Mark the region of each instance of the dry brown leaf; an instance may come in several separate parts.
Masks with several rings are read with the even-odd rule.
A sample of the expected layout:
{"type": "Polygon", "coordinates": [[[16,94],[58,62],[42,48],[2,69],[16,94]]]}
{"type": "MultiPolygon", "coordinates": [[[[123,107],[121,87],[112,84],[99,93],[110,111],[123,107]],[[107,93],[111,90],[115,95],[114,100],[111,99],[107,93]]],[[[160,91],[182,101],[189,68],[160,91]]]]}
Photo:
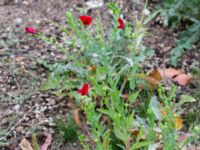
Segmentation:
{"type": "Polygon", "coordinates": [[[93,66],[89,66],[87,67],[89,71],[93,72],[96,71],[96,66],[94,64],[93,66]]]}
{"type": "Polygon", "coordinates": [[[173,79],[173,80],[179,84],[180,85],[185,86],[189,84],[192,79],[192,76],[182,73],[183,74],[180,74],[173,79]]]}
{"type": "Polygon", "coordinates": [[[52,139],[52,134],[48,134],[46,139],[44,143],[41,147],[40,150],[47,150],[50,145],[51,145],[52,139]]]}
{"type": "Polygon", "coordinates": [[[176,118],[176,122],[175,125],[177,130],[180,130],[183,126],[183,121],[181,116],[177,116],[176,118]]]}
{"type": "Polygon", "coordinates": [[[23,138],[20,143],[19,145],[22,150],[33,150],[32,146],[31,145],[27,139],[25,138],[23,138]]]}
{"type": "Polygon", "coordinates": [[[172,68],[169,68],[165,69],[157,69],[160,74],[162,78],[168,78],[180,85],[184,86],[188,85],[191,80],[192,80],[192,76],[185,74],[183,71],[172,68]]]}
{"type": "Polygon", "coordinates": [[[153,78],[158,81],[160,81],[162,78],[160,72],[156,69],[152,71],[148,74],[148,76],[153,78]]]}
{"type": "Polygon", "coordinates": [[[73,113],[73,117],[75,121],[75,123],[79,126],[77,127],[82,128],[82,124],[80,118],[79,111],[80,113],[80,108],[78,108],[74,110],[73,113]]]}
{"type": "Polygon", "coordinates": [[[172,68],[168,68],[164,69],[158,69],[158,71],[160,74],[162,78],[170,78],[171,79],[178,75],[184,73],[180,70],[179,70],[172,68]]]}
{"type": "Polygon", "coordinates": [[[163,145],[161,143],[156,150],[163,150],[163,145]]]}
{"type": "Polygon", "coordinates": [[[67,104],[68,107],[72,109],[76,109],[77,107],[77,106],[73,101],[69,100],[67,104]]]}
{"type": "Polygon", "coordinates": [[[25,57],[19,56],[17,58],[16,56],[14,60],[17,62],[20,62],[25,59],[25,57]]]}
{"type": "Polygon", "coordinates": [[[162,115],[162,116],[166,116],[168,114],[164,111],[166,110],[160,110],[160,111],[162,115]]]}
{"type": "Polygon", "coordinates": [[[151,89],[155,89],[157,86],[159,82],[155,79],[151,77],[145,75],[141,75],[141,78],[148,82],[151,89]]]}
{"type": "MultiPolygon", "coordinates": [[[[181,116],[179,115],[180,116],[176,116],[175,112],[174,114],[175,118],[175,126],[177,130],[180,130],[183,126],[183,121],[181,116]]],[[[161,112],[161,113],[164,118],[167,114],[165,110],[164,109],[159,111],[161,112]]]]}
{"type": "Polygon", "coordinates": [[[178,141],[181,142],[182,142],[186,140],[190,137],[190,134],[188,133],[183,133],[179,136],[178,141]]]}
{"type": "MultiPolygon", "coordinates": [[[[185,74],[183,71],[172,68],[169,68],[165,69],[156,69],[151,72],[147,75],[143,74],[138,74],[137,77],[143,79],[148,82],[151,89],[154,90],[157,86],[160,80],[164,79],[162,78],[167,78],[175,82],[180,85],[185,86],[192,80],[192,76],[185,74]]],[[[139,85],[140,90],[141,89],[144,89],[144,85],[139,85]]]]}
{"type": "Polygon", "coordinates": [[[134,139],[139,133],[141,131],[138,129],[130,129],[131,134],[134,139]]]}

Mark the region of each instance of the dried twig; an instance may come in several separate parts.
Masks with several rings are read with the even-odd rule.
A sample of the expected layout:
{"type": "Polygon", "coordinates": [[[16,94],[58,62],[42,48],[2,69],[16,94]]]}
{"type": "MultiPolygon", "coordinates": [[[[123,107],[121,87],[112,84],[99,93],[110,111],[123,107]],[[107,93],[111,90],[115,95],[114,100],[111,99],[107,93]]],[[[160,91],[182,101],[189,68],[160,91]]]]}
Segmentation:
{"type": "Polygon", "coordinates": [[[6,134],[2,137],[1,136],[0,140],[5,140],[9,134],[13,131],[14,131],[14,130],[25,118],[33,109],[33,107],[26,113],[25,113],[21,119],[17,121],[17,122],[14,126],[10,127],[10,128],[6,134]]]}

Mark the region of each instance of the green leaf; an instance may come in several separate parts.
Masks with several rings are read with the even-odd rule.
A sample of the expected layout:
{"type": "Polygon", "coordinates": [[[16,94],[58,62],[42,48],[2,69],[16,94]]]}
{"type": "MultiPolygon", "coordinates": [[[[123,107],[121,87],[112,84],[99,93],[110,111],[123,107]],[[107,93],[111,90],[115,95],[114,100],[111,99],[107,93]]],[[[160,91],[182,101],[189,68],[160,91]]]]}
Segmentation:
{"type": "Polygon", "coordinates": [[[121,10],[119,8],[116,3],[112,2],[111,2],[107,4],[109,10],[111,10],[114,16],[114,17],[118,18],[120,16],[121,12],[121,10]]]}
{"type": "Polygon", "coordinates": [[[65,142],[73,142],[77,140],[78,140],[78,132],[76,123],[75,123],[73,118],[70,116],[69,115],[67,122],[65,122],[61,119],[55,119],[56,127],[58,130],[60,134],[63,138],[65,142]]]}
{"type": "Polygon", "coordinates": [[[107,87],[98,83],[96,79],[95,81],[95,79],[91,77],[87,78],[91,81],[95,88],[94,87],[94,91],[95,91],[97,95],[101,96],[105,96],[107,87]]]}
{"type": "Polygon", "coordinates": [[[154,12],[146,18],[144,20],[143,24],[145,25],[146,24],[158,15],[161,11],[162,10],[158,10],[154,12]]]}
{"type": "Polygon", "coordinates": [[[176,42],[177,46],[173,49],[172,49],[171,53],[172,57],[172,63],[175,67],[177,65],[177,61],[180,56],[182,55],[186,48],[187,49],[192,49],[193,47],[193,43],[195,43],[200,37],[200,32],[198,31],[197,31],[194,33],[187,31],[183,32],[182,33],[181,38],[176,42]]]}
{"type": "Polygon", "coordinates": [[[62,77],[60,76],[55,76],[51,74],[48,79],[41,87],[42,92],[43,91],[46,91],[52,89],[56,89],[60,84],[62,80],[62,77]]]}
{"type": "Polygon", "coordinates": [[[39,150],[39,146],[37,142],[36,134],[33,132],[32,135],[32,142],[34,150],[39,150]]]}
{"type": "Polygon", "coordinates": [[[4,142],[0,141],[0,148],[3,147],[8,146],[10,144],[8,142],[4,142]]]}
{"type": "Polygon", "coordinates": [[[185,103],[186,103],[196,102],[196,99],[189,95],[181,95],[180,100],[177,105],[178,106],[180,106],[184,104],[185,103]]]}
{"type": "Polygon", "coordinates": [[[136,99],[139,94],[139,92],[134,92],[136,93],[131,94],[128,99],[130,99],[128,100],[132,103],[134,103],[136,99]]]}
{"type": "Polygon", "coordinates": [[[151,48],[146,48],[144,53],[146,53],[144,54],[148,57],[151,57],[155,54],[153,49],[151,48]]]}
{"type": "Polygon", "coordinates": [[[99,81],[105,80],[107,76],[107,68],[105,67],[98,67],[96,70],[96,79],[97,83],[99,81]]]}
{"type": "Polygon", "coordinates": [[[161,120],[162,120],[162,115],[160,111],[160,106],[158,101],[157,100],[156,96],[153,96],[150,101],[149,108],[152,109],[153,112],[156,118],[156,119],[161,120]]]}
{"type": "Polygon", "coordinates": [[[139,142],[135,144],[132,146],[131,145],[131,150],[139,149],[140,148],[147,146],[153,142],[151,141],[142,141],[144,142],[139,142]]]}
{"type": "Polygon", "coordinates": [[[124,133],[123,130],[114,126],[114,132],[117,138],[118,138],[123,141],[125,141],[127,138],[127,134],[124,133]]]}

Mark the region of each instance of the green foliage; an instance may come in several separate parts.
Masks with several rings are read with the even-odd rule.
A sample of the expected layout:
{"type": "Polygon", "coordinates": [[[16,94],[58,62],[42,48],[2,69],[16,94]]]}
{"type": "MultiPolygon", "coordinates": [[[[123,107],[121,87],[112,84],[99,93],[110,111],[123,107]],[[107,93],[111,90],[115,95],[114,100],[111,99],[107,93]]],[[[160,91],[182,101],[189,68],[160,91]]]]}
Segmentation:
{"type": "Polygon", "coordinates": [[[199,99],[200,97],[200,72],[199,67],[197,67],[193,69],[193,74],[195,78],[196,82],[195,81],[196,85],[196,89],[197,89],[193,94],[196,99],[199,99]]]}
{"type": "MultiPolygon", "coordinates": [[[[145,48],[142,44],[143,38],[146,34],[144,23],[148,22],[148,19],[136,20],[133,28],[130,22],[126,22],[124,29],[117,29],[118,21],[121,11],[115,3],[108,3],[108,7],[112,13],[113,17],[113,21],[107,29],[101,24],[100,14],[95,21],[95,26],[85,26],[69,12],[66,13],[66,17],[69,28],[65,29],[61,28],[64,33],[67,43],[60,46],[69,48],[60,50],[64,53],[66,60],[51,64],[45,61],[39,61],[40,64],[51,72],[49,79],[43,86],[43,90],[56,90],[57,95],[64,94],[75,100],[78,107],[84,111],[85,118],[87,119],[87,134],[78,134],[76,126],[72,119],[69,119],[67,124],[62,121],[57,121],[57,127],[63,138],[67,142],[78,138],[83,148],[87,150],[91,149],[100,150],[122,149],[126,150],[145,149],[149,149],[157,144],[158,141],[162,143],[164,149],[174,149],[178,148],[179,144],[177,140],[179,133],[176,128],[175,103],[171,100],[175,97],[176,89],[174,88],[169,92],[165,91],[163,86],[158,88],[158,96],[153,95],[153,92],[139,88],[139,81],[137,74],[141,73],[140,62],[144,62],[146,56],[150,56],[153,54],[151,49],[145,48]],[[89,84],[89,91],[87,95],[81,95],[77,93],[77,90],[83,82],[89,84]],[[164,109],[165,116],[160,111],[164,109]]],[[[49,39],[40,34],[39,38],[53,45],[58,47],[59,43],[53,39],[49,39]]]]}
{"type": "Polygon", "coordinates": [[[200,39],[200,21],[196,23],[191,26],[188,27],[186,31],[184,31],[179,34],[179,38],[176,42],[176,46],[177,45],[174,49],[173,48],[171,52],[172,58],[172,63],[175,67],[177,65],[177,61],[178,59],[183,53],[187,48],[187,50],[191,50],[195,47],[192,45],[200,39]]]}
{"type": "Polygon", "coordinates": [[[34,150],[39,150],[39,146],[37,142],[37,138],[35,133],[33,131],[32,136],[32,142],[34,150]]]}
{"type": "Polygon", "coordinates": [[[77,131],[78,129],[73,119],[73,118],[70,117],[68,120],[68,121],[66,124],[63,120],[59,119],[58,119],[54,122],[56,123],[56,127],[58,130],[60,134],[66,143],[67,142],[73,142],[77,140],[78,140],[78,133],[77,131]]]}
{"type": "Polygon", "coordinates": [[[191,49],[193,48],[193,44],[199,40],[200,38],[200,0],[194,0],[190,1],[184,0],[164,0],[163,3],[161,10],[160,8],[160,13],[164,20],[164,25],[172,27],[174,29],[176,29],[182,25],[186,25],[187,29],[179,34],[179,38],[176,42],[176,46],[172,51],[172,63],[175,67],[177,64],[177,60],[183,53],[185,49],[191,49]]]}
{"type": "MultiPolygon", "coordinates": [[[[192,102],[192,108],[190,103],[185,103],[183,104],[188,108],[188,113],[186,115],[185,119],[187,123],[190,127],[193,133],[195,129],[193,128],[198,128],[198,126],[200,123],[200,116],[199,118],[200,110],[200,104],[199,106],[200,98],[200,71],[198,67],[194,68],[193,69],[193,77],[194,75],[195,82],[194,82],[196,87],[194,91],[192,93],[192,97],[187,95],[183,95],[182,98],[183,100],[181,101],[186,102],[184,101],[188,102],[189,99],[189,102],[192,102]]],[[[194,140],[197,141],[198,141],[199,137],[198,138],[194,140]]]]}
{"type": "Polygon", "coordinates": [[[162,4],[162,8],[161,15],[164,19],[164,25],[167,26],[169,25],[170,26],[175,29],[176,28],[180,25],[182,21],[189,21],[193,23],[197,23],[199,21],[200,17],[200,0],[184,1],[186,0],[163,0],[162,4]]]}
{"type": "MultiPolygon", "coordinates": [[[[146,57],[153,55],[153,50],[149,48],[145,48],[142,44],[142,40],[146,33],[142,20],[136,20],[134,29],[129,21],[125,23],[125,28],[121,30],[117,28],[118,23],[117,20],[121,11],[118,6],[114,3],[109,3],[108,7],[112,13],[114,18],[112,26],[105,31],[105,29],[102,24],[100,14],[94,21],[96,25],[93,30],[89,30],[89,28],[85,27],[80,21],[75,18],[71,12],[66,12],[66,19],[70,29],[67,29],[60,27],[64,34],[63,41],[65,41],[66,45],[58,42],[54,36],[49,38],[42,34],[37,35],[38,38],[60,49],[64,53],[66,60],[52,64],[49,63],[43,60],[39,60],[38,63],[49,70],[51,73],[49,76],[47,81],[42,85],[41,90],[59,90],[59,94],[66,89],[65,85],[69,85],[72,79],[74,82],[74,77],[78,77],[77,78],[76,84],[80,84],[81,81],[86,79],[90,75],[90,71],[86,68],[94,66],[98,69],[95,72],[96,76],[96,80],[99,82],[105,80],[105,73],[107,70],[102,66],[110,66],[109,69],[116,70],[116,76],[123,76],[127,71],[133,67],[138,65],[140,62],[144,61],[146,57]]],[[[73,87],[67,88],[67,90],[71,90],[73,87]]]]}

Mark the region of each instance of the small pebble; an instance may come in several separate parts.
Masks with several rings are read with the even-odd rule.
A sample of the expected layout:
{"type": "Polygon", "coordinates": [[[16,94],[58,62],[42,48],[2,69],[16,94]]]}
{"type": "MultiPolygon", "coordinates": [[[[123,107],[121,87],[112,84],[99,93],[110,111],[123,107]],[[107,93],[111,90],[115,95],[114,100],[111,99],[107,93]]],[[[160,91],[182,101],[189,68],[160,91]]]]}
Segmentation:
{"type": "Polygon", "coordinates": [[[47,106],[41,106],[40,111],[43,112],[47,110],[47,106]]]}
{"type": "Polygon", "coordinates": [[[25,134],[25,137],[30,137],[32,133],[31,131],[27,131],[25,134]]]}
{"type": "Polygon", "coordinates": [[[22,132],[23,129],[25,129],[21,126],[19,126],[16,128],[16,132],[22,132]]]}
{"type": "Polygon", "coordinates": [[[17,19],[16,18],[14,22],[17,26],[18,25],[22,24],[22,18],[18,18],[17,19]]]}

